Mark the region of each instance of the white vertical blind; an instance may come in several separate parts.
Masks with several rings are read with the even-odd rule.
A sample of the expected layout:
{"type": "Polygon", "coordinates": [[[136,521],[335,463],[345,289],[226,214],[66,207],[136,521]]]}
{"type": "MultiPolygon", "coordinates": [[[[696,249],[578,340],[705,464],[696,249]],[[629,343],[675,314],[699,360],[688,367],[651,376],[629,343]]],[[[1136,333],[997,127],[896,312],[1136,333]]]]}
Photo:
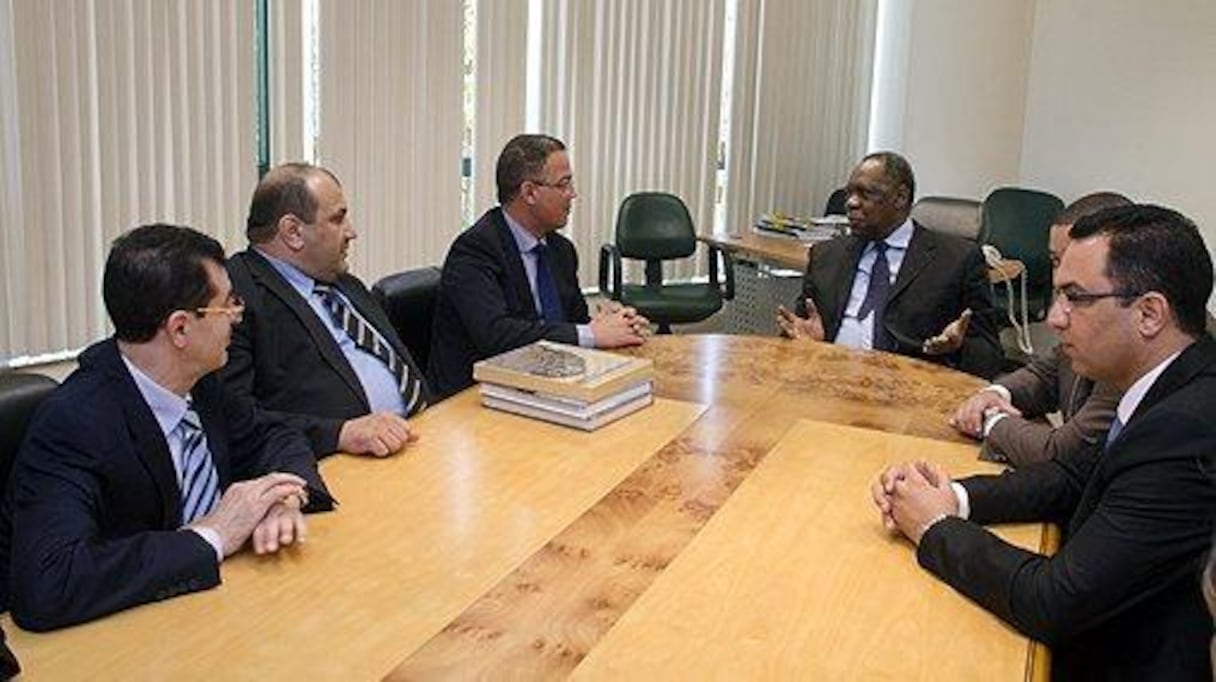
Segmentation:
{"type": "Polygon", "coordinates": [[[317,161],[333,170],[343,184],[359,237],[352,248],[352,270],[370,284],[384,275],[412,267],[441,263],[453,236],[461,227],[462,42],[463,4],[452,0],[365,0],[357,2],[322,0],[320,10],[320,123],[317,142],[317,161]]]}
{"type": "MultiPolygon", "coordinates": [[[[580,253],[580,279],[586,285],[596,281],[599,245],[612,240],[617,208],[628,194],[638,191],[668,191],[683,198],[698,230],[709,230],[713,221],[720,95],[724,0],[622,0],[590,3],[573,0],[543,0],[540,99],[540,129],[564,140],[569,148],[578,196],[566,234],[574,240],[580,253]]],[[[670,269],[668,275],[687,276],[703,264],[703,256],[670,269]]]]}
{"type": "Polygon", "coordinates": [[[731,229],[745,229],[761,213],[773,210],[802,215],[820,215],[829,193],[846,182],[849,169],[865,152],[869,112],[869,99],[876,18],[876,0],[739,0],[731,134],[728,146],[727,220],[731,229]]]}
{"type": "Polygon", "coordinates": [[[105,334],[108,327],[100,295],[100,278],[109,241],[137,224],[158,221],[186,224],[219,237],[229,247],[240,244],[243,209],[255,177],[253,74],[253,12],[247,0],[192,2],[149,0],[114,0],[107,2],[49,2],[10,0],[1,5],[7,34],[0,44],[0,76],[4,97],[0,122],[4,167],[0,174],[3,245],[0,301],[4,304],[0,358],[80,347],[105,334]]]}
{"type": "Polygon", "coordinates": [[[498,154],[511,137],[525,131],[526,105],[526,67],[528,16],[529,0],[477,0],[477,35],[476,98],[473,160],[474,198],[474,217],[497,204],[495,169],[498,154]]]}

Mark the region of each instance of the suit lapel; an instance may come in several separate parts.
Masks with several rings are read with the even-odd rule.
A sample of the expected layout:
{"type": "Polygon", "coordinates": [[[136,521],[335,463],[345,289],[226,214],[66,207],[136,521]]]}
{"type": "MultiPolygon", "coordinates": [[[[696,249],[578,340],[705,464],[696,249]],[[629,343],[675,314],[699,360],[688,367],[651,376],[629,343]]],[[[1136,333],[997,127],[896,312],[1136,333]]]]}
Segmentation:
{"type": "Polygon", "coordinates": [[[356,395],[362,397],[365,408],[368,404],[362,385],[331,334],[318,318],[316,313],[291,285],[285,281],[267,260],[251,248],[246,251],[250,272],[255,281],[280,300],[297,318],[305,328],[325,362],[331,366],[356,395]]]}
{"type": "Polygon", "coordinates": [[[535,320],[540,318],[536,311],[531,289],[518,247],[500,208],[496,212],[493,216],[499,243],[504,255],[504,266],[508,285],[511,289],[514,301],[508,301],[509,305],[516,306],[512,313],[529,312],[529,319],[535,320]]]}
{"type": "Polygon", "coordinates": [[[815,260],[815,264],[826,266],[827,273],[824,281],[836,284],[825,288],[831,298],[826,303],[831,316],[829,323],[830,329],[825,330],[827,338],[835,338],[845,314],[861,257],[868,242],[852,235],[844,237],[847,241],[845,245],[845,257],[841,259],[822,258],[815,260]]]}
{"type": "Polygon", "coordinates": [[[931,234],[918,225],[914,224],[914,231],[893,286],[888,296],[888,305],[898,297],[922,271],[929,267],[935,258],[936,244],[931,234]]]}
{"type": "Polygon", "coordinates": [[[150,408],[144,400],[130,373],[122,361],[116,344],[113,340],[105,341],[96,359],[99,369],[109,374],[119,387],[116,393],[138,457],[159,491],[162,517],[161,528],[174,528],[180,524],[181,503],[176,471],[163,433],[150,408]]]}

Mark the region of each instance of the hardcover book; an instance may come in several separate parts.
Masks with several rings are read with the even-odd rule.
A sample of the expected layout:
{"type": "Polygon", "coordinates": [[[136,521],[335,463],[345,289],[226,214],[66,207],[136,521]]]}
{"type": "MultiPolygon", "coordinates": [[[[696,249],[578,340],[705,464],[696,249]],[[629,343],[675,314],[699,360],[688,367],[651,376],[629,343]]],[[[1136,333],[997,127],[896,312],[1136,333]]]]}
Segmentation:
{"type": "Polygon", "coordinates": [[[653,375],[653,362],[648,359],[638,358],[542,340],[475,363],[473,372],[475,380],[560,398],[569,398],[587,403],[597,402],[634,385],[650,380],[653,375]]]}

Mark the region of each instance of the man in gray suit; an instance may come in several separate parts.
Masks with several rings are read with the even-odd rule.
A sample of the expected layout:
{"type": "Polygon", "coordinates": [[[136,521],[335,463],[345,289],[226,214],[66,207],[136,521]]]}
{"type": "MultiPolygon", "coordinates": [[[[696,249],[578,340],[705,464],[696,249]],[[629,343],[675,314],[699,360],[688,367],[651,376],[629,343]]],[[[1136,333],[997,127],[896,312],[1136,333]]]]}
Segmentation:
{"type": "MultiPolygon", "coordinates": [[[[1025,367],[997,379],[964,402],[950,421],[961,433],[984,440],[984,449],[992,458],[1019,466],[1029,463],[1048,460],[1063,452],[1075,451],[1097,442],[1109,429],[1121,393],[1112,387],[1080,376],[1073,371],[1070,361],[1056,346],[1048,354],[1034,356],[1025,367]],[[1040,417],[1059,411],[1064,421],[1058,428],[1043,421],[1040,417]]],[[[1078,199],[1063,210],[1050,228],[1049,247],[1054,270],[1069,242],[1068,232],[1078,219],[1106,208],[1132,204],[1124,195],[1111,192],[1096,192],[1078,199]]]]}

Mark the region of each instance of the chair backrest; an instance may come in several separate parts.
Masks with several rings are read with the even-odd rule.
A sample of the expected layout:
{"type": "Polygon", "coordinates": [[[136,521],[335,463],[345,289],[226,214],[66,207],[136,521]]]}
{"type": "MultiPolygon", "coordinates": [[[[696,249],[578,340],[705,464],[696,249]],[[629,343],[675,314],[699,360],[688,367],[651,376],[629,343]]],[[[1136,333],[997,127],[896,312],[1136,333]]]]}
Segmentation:
{"type": "Polygon", "coordinates": [[[826,202],[823,215],[825,216],[834,215],[845,215],[847,212],[847,190],[844,188],[837,188],[831,194],[826,202]]]}
{"type": "Polygon", "coordinates": [[[911,212],[911,217],[926,228],[938,232],[962,237],[978,242],[983,242],[981,214],[981,204],[978,200],[943,196],[925,196],[916,202],[911,212]]]}
{"type": "Polygon", "coordinates": [[[376,282],[372,289],[373,296],[383,309],[420,370],[425,371],[428,362],[434,314],[441,278],[441,271],[439,267],[429,266],[390,275],[376,282]]]}
{"type": "Polygon", "coordinates": [[[1005,257],[1020,260],[1026,267],[1028,289],[1035,291],[1050,290],[1051,270],[1050,254],[1048,245],[1050,225],[1063,208],[1063,201],[1053,194],[1036,190],[1008,187],[994,190],[984,201],[982,214],[983,228],[987,236],[986,241],[996,247],[1005,257]]]}
{"type": "Polygon", "coordinates": [[[0,374],[0,495],[4,490],[19,447],[25,435],[29,422],[38,406],[59,385],[56,381],[44,375],[6,372],[0,374]]]}
{"type": "Polygon", "coordinates": [[[615,243],[622,257],[650,261],[684,258],[694,254],[697,242],[691,217],[683,201],[673,194],[658,192],[641,192],[629,195],[622,203],[617,216],[615,243]]]}

